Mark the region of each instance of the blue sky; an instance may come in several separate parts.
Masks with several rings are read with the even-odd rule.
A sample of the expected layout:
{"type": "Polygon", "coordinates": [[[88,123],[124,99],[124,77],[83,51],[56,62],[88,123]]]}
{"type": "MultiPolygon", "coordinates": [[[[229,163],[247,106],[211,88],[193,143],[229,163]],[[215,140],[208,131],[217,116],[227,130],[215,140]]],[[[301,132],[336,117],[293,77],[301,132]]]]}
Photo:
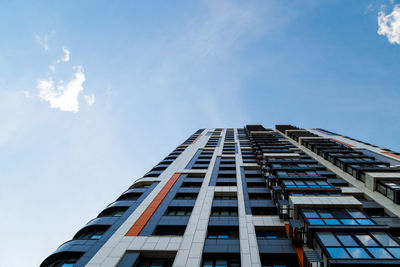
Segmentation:
{"type": "Polygon", "coordinates": [[[0,212],[3,216],[0,225],[2,263],[6,266],[36,266],[62,243],[70,239],[88,221],[93,218],[135,180],[140,177],[198,128],[207,127],[240,127],[248,123],[260,123],[270,128],[277,123],[289,123],[302,127],[320,127],[400,152],[400,109],[400,1],[210,1],[57,1],[0,1],[0,171],[0,212]]]}

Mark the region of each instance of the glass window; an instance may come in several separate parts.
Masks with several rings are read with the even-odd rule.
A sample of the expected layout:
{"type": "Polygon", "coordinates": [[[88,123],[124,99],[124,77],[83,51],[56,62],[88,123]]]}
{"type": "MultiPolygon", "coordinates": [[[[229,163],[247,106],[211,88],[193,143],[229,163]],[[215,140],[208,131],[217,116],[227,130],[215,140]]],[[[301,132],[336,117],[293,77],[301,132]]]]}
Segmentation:
{"type": "Polygon", "coordinates": [[[324,211],[320,211],[319,213],[321,218],[334,218],[332,214],[330,212],[324,211]]]}
{"type": "Polygon", "coordinates": [[[383,248],[367,248],[370,253],[375,257],[373,258],[381,259],[385,259],[392,258],[392,256],[383,248]]]}
{"type": "Polygon", "coordinates": [[[353,219],[340,219],[340,220],[343,224],[344,225],[358,225],[356,221],[353,219]]]}
{"type": "Polygon", "coordinates": [[[374,225],[374,224],[371,220],[367,219],[356,219],[359,224],[362,225],[374,225]]]}
{"type": "Polygon", "coordinates": [[[324,222],[320,219],[308,219],[309,223],[312,225],[324,225],[324,222]]]}
{"type": "Polygon", "coordinates": [[[387,234],[383,232],[372,232],[371,234],[375,237],[382,246],[387,246],[389,247],[398,246],[398,243],[394,240],[387,234]]]}
{"type": "Polygon", "coordinates": [[[387,248],[388,251],[396,258],[400,258],[400,248],[387,248]]]}
{"type": "Polygon", "coordinates": [[[370,257],[367,252],[362,248],[358,247],[356,248],[346,248],[346,249],[352,257],[353,258],[359,259],[366,258],[370,258],[370,257]]]}
{"type": "Polygon", "coordinates": [[[318,212],[312,211],[306,210],[308,211],[303,211],[304,216],[307,218],[319,218],[318,214],[316,213],[318,212]]]}
{"type": "Polygon", "coordinates": [[[337,258],[341,259],[350,258],[350,257],[347,252],[346,252],[344,248],[327,248],[328,251],[332,258],[337,258]]]}
{"type": "Polygon", "coordinates": [[[356,236],[360,241],[360,242],[366,246],[378,246],[378,244],[367,234],[357,234],[356,236]]]}
{"type": "Polygon", "coordinates": [[[318,235],[322,243],[326,246],[340,246],[340,244],[332,233],[328,232],[319,232],[318,235]]]}
{"type": "Polygon", "coordinates": [[[360,211],[352,210],[348,210],[348,213],[354,218],[366,218],[366,216],[360,211]]]}
{"type": "Polygon", "coordinates": [[[112,216],[117,217],[121,217],[124,213],[126,211],[116,211],[116,212],[112,214],[112,216]]]}
{"type": "Polygon", "coordinates": [[[324,222],[328,225],[340,225],[340,222],[336,219],[323,219],[324,222]]]}
{"type": "Polygon", "coordinates": [[[204,261],[203,266],[204,267],[213,267],[213,261],[204,261]]]}
{"type": "Polygon", "coordinates": [[[216,262],[215,267],[228,267],[228,265],[227,260],[216,260],[216,262]]]}
{"type": "Polygon", "coordinates": [[[344,246],[358,246],[357,242],[348,234],[337,234],[336,237],[341,241],[344,246]]]}

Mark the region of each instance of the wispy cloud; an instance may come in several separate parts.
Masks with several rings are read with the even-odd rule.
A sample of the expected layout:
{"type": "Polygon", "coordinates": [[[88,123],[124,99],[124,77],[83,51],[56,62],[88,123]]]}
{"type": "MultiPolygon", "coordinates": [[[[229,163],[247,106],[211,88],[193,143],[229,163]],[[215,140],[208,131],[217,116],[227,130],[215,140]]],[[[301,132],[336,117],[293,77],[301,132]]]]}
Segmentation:
{"type": "Polygon", "coordinates": [[[378,26],[379,24],[378,34],[386,36],[390,43],[392,44],[396,44],[400,45],[400,5],[395,5],[393,10],[392,12],[387,14],[382,10],[379,12],[378,19],[378,26]]]}
{"type": "Polygon", "coordinates": [[[71,61],[70,60],[70,51],[68,49],[64,48],[62,48],[62,49],[64,53],[63,57],[60,59],[65,62],[71,61]]]}
{"type": "Polygon", "coordinates": [[[90,95],[85,95],[84,98],[86,102],[89,106],[92,106],[94,104],[95,100],[95,96],[92,92],[90,95]]]}
{"type": "Polygon", "coordinates": [[[47,52],[49,48],[48,43],[48,36],[46,35],[43,36],[35,35],[35,39],[38,44],[47,52]]]}
{"type": "Polygon", "coordinates": [[[65,86],[63,81],[59,81],[56,86],[51,76],[46,79],[42,79],[38,81],[37,87],[39,91],[39,97],[44,100],[50,103],[50,108],[57,108],[63,111],[67,111],[75,113],[79,111],[79,103],[78,99],[79,95],[83,90],[83,84],[86,80],[82,66],[77,66],[73,67],[74,71],[74,78],[69,81],[65,86]]]}
{"type": "MultiPolygon", "coordinates": [[[[73,78],[65,84],[63,80],[54,81],[57,66],[62,63],[66,63],[70,61],[71,52],[67,48],[63,47],[62,49],[63,53],[62,57],[58,58],[56,61],[49,65],[49,72],[46,79],[38,79],[36,88],[39,90],[38,97],[43,100],[50,103],[50,108],[56,108],[62,111],[72,112],[75,113],[79,112],[79,96],[84,89],[83,84],[86,79],[83,67],[80,65],[72,67],[73,73],[73,78]]],[[[84,98],[85,102],[90,106],[94,104],[95,100],[95,96],[92,92],[90,95],[85,95],[84,98]]],[[[47,35],[45,39],[38,37],[37,35],[36,39],[41,41],[45,40],[45,43],[41,42],[48,50],[47,41],[47,35]]],[[[31,98],[32,96],[29,91],[23,91],[25,98],[31,98]]]]}

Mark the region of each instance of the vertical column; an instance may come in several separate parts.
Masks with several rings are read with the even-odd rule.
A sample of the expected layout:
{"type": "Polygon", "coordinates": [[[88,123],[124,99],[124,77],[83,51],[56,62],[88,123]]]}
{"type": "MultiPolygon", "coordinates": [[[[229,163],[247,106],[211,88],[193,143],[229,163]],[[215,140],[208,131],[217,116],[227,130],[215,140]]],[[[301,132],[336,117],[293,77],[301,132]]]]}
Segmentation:
{"type": "MultiPolygon", "coordinates": [[[[241,165],[242,159],[241,150],[238,148],[238,152],[235,156],[236,160],[237,190],[239,221],[240,250],[241,252],[241,266],[261,267],[261,264],[258,247],[255,231],[251,214],[249,215],[246,214],[244,197],[242,179],[238,179],[242,176],[241,169],[241,165]]],[[[237,128],[235,128],[235,140],[238,141],[237,132],[237,128]]]]}
{"type": "MultiPolygon", "coordinates": [[[[207,230],[211,210],[215,186],[209,186],[212,173],[216,160],[216,158],[222,154],[222,146],[220,146],[215,148],[215,150],[198,196],[182,241],[174,262],[173,267],[184,267],[188,266],[193,267],[200,267],[207,230]]],[[[224,130],[222,134],[223,136],[225,131],[224,130]]]]}

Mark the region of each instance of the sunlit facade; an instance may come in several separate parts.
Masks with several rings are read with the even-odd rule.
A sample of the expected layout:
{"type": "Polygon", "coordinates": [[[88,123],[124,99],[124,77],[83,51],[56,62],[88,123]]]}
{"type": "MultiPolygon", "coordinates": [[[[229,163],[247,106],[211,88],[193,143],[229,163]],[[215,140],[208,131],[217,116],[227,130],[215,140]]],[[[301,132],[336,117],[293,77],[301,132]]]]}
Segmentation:
{"type": "Polygon", "coordinates": [[[261,125],[248,125],[243,128],[211,128],[198,130],[141,178],[136,180],[132,185],[85,226],[69,241],[60,246],[56,251],[43,261],[41,266],[64,267],[70,266],[167,267],[229,267],[350,266],[400,265],[400,154],[322,129],[303,129],[290,125],[276,125],[274,129],[265,128],[261,125]]]}

